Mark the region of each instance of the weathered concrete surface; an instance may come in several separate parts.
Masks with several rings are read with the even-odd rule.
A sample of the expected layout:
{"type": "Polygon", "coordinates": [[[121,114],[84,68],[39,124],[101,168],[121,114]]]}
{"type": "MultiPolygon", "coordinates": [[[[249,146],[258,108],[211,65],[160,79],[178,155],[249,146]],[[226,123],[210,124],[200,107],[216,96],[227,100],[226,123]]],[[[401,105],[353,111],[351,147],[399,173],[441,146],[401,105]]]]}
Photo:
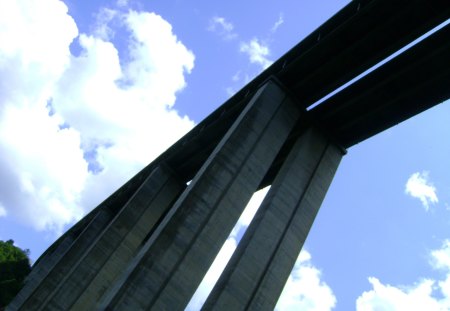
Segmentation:
{"type": "Polygon", "coordinates": [[[25,310],[90,310],[99,299],[115,278],[120,273],[125,269],[128,262],[134,256],[146,237],[186,186],[179,182],[167,167],[161,166],[156,168],[119,213],[114,218],[103,231],[96,236],[90,236],[90,246],[80,257],[71,257],[78,260],[70,266],[59,284],[50,288],[51,294],[44,296],[32,297],[36,304],[26,306],[25,310]]]}
{"type": "Polygon", "coordinates": [[[131,267],[100,305],[99,309],[130,310],[183,310],[187,304],[246,205],[267,171],[280,148],[299,117],[300,113],[295,104],[275,82],[268,82],[252,99],[200,170],[184,193],[180,197],[164,221],[143,248],[131,267]]]}
{"type": "Polygon", "coordinates": [[[315,129],[309,129],[295,144],[274,181],[270,190],[238,246],[231,259],[204,305],[202,310],[273,310],[281,292],[293,267],[336,170],[342,155],[341,150],[329,142],[325,136],[315,129]]]}
{"type": "Polygon", "coordinates": [[[113,218],[113,216],[108,209],[101,209],[83,229],[80,234],[71,233],[66,235],[54,250],[41,259],[38,265],[33,267],[32,273],[27,277],[25,285],[19,294],[8,307],[8,310],[36,310],[62,281],[71,268],[86,251],[91,246],[93,242],[113,218]]]}

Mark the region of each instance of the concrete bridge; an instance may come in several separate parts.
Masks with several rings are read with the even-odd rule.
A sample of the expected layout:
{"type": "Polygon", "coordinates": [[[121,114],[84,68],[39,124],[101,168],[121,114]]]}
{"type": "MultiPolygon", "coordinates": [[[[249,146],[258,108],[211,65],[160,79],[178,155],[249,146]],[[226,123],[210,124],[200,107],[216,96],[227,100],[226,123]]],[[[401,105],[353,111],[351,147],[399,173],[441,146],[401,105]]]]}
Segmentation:
{"type": "Polygon", "coordinates": [[[7,310],[180,310],[184,309],[254,192],[269,184],[271,188],[204,306],[204,310],[268,310],[273,309],[305,240],[339,163],[348,148],[445,100],[450,97],[450,26],[443,27],[389,61],[375,66],[405,46],[450,18],[450,1],[442,0],[360,0],[349,4],[241,90],[75,225],[48,249],[35,264],[25,286],[7,310]],[[338,88],[365,72],[363,76],[343,89],[338,88]]]}

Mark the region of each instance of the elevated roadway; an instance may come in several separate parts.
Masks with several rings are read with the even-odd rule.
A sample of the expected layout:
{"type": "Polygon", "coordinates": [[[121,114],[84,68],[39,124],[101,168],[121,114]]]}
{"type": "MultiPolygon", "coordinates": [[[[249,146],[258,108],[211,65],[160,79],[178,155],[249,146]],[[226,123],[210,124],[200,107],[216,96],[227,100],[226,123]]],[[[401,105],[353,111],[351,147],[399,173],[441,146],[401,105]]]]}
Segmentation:
{"type": "Polygon", "coordinates": [[[450,27],[446,26],[387,63],[374,70],[346,88],[309,110],[316,102],[405,46],[450,18],[450,2],[446,0],[360,0],[351,2],[232,97],[154,161],[146,167],[73,227],[47,250],[36,263],[57,253],[77,237],[100,211],[107,211],[114,216],[156,167],[163,163],[172,168],[180,180],[189,182],[239,115],[248,101],[262,84],[269,79],[277,80],[294,98],[305,112],[278,155],[260,186],[270,185],[295,140],[309,125],[314,124],[330,134],[338,145],[348,148],[443,101],[450,97],[450,27]]]}

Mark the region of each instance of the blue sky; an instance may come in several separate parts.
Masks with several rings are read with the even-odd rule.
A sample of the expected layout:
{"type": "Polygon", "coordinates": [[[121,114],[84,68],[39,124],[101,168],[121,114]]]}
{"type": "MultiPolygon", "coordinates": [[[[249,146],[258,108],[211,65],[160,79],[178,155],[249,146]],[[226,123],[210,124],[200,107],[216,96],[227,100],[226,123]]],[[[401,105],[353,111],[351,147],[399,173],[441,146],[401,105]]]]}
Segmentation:
{"type": "MultiPolygon", "coordinates": [[[[33,261],[63,232],[254,77],[349,2],[347,1],[221,1],[112,1],[4,0],[0,5],[0,239],[14,239],[21,248],[30,248],[33,261]]],[[[341,164],[297,263],[278,308],[282,310],[445,310],[450,309],[450,142],[450,104],[442,104],[349,149],[341,164]]],[[[232,252],[257,204],[253,202],[224,246],[222,259],[232,252]]],[[[215,264],[189,308],[197,308],[224,262],[220,260],[215,264]]]]}

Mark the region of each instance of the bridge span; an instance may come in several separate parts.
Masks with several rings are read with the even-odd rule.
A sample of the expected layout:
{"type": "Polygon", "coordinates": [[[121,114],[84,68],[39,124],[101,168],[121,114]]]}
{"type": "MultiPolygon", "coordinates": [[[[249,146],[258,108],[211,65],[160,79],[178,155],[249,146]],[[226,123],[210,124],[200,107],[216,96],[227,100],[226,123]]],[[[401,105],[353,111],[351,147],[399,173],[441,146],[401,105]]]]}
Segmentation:
{"type": "Polygon", "coordinates": [[[446,0],[355,0],[350,3],[242,89],[76,224],[50,247],[37,261],[23,289],[7,310],[182,310],[186,306],[253,193],[268,184],[271,188],[221,277],[202,308],[208,310],[273,309],[305,240],[341,159],[348,148],[445,100],[450,97],[450,25],[445,25],[387,62],[382,61],[450,18],[450,2],[446,0]]]}

